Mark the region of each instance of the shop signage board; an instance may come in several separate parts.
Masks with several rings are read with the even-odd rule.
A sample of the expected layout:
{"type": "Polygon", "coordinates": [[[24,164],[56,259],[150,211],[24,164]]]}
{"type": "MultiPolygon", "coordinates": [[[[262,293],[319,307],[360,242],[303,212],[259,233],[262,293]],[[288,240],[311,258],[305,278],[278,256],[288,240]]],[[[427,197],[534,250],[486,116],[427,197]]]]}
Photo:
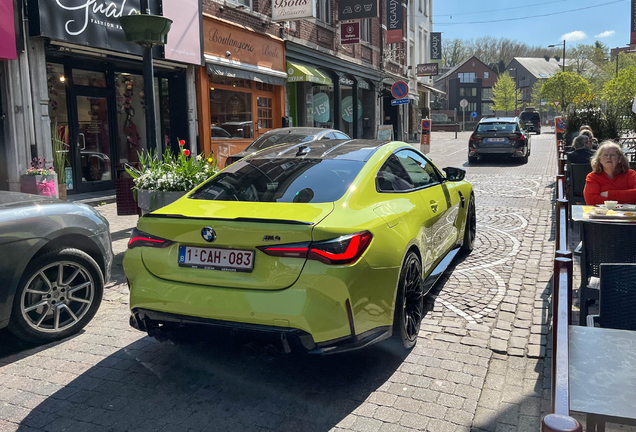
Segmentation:
{"type": "Polygon", "coordinates": [[[389,141],[393,140],[393,126],[391,125],[378,125],[377,135],[377,139],[380,140],[385,141],[389,141]]]}
{"type": "Polygon", "coordinates": [[[286,66],[283,41],[281,39],[247,30],[243,27],[205,15],[203,21],[204,53],[212,55],[227,60],[230,67],[234,61],[264,67],[285,72],[286,66]]]}
{"type": "Polygon", "coordinates": [[[387,0],[386,3],[387,30],[386,35],[386,43],[399,43],[403,42],[403,17],[402,2],[398,0],[387,0]]]}
{"type": "Polygon", "coordinates": [[[0,43],[0,60],[15,60],[17,57],[14,17],[13,0],[0,0],[0,39],[3,43],[0,43]]]}
{"type": "Polygon", "coordinates": [[[410,101],[409,100],[408,98],[405,98],[401,99],[395,99],[391,101],[391,105],[394,106],[399,105],[406,104],[410,101]]]}
{"type": "Polygon", "coordinates": [[[313,96],[314,116],[314,121],[320,123],[324,123],[329,122],[330,116],[330,102],[328,94],[324,93],[319,93],[313,96]]]}
{"type": "Polygon", "coordinates": [[[378,17],[378,0],[338,0],[338,17],[340,21],[345,20],[373,18],[378,17]]]}
{"type": "Polygon", "coordinates": [[[316,2],[313,0],[272,0],[272,21],[289,21],[301,19],[309,19],[316,18],[316,2]]]}
{"type": "Polygon", "coordinates": [[[430,44],[431,60],[442,60],[442,32],[432,32],[431,35],[430,44]]]}
{"type": "Polygon", "coordinates": [[[341,23],[340,28],[341,26],[341,36],[340,40],[341,44],[356,44],[360,42],[360,22],[351,22],[349,23],[341,23]]]}
{"type": "Polygon", "coordinates": [[[408,84],[406,82],[402,81],[398,81],[393,84],[391,88],[391,92],[394,98],[399,99],[405,98],[408,94],[409,90],[408,84]]]}
{"type": "Polygon", "coordinates": [[[168,36],[167,42],[164,46],[164,58],[188,64],[203,65],[201,34],[202,22],[202,17],[200,0],[162,0],[162,14],[173,21],[168,36]]]}
{"type": "MultiPolygon", "coordinates": [[[[29,27],[31,36],[40,36],[81,45],[141,55],[141,46],[126,41],[124,32],[119,23],[119,17],[138,13],[140,9],[140,0],[115,0],[111,2],[97,3],[93,0],[80,1],[64,0],[33,0],[28,3],[29,11],[29,27]]],[[[150,9],[153,13],[157,13],[159,9],[159,0],[149,0],[150,9]]]]}
{"type": "Polygon", "coordinates": [[[429,63],[425,64],[418,64],[416,67],[416,73],[418,77],[435,76],[439,75],[438,74],[438,63],[429,63]]]}

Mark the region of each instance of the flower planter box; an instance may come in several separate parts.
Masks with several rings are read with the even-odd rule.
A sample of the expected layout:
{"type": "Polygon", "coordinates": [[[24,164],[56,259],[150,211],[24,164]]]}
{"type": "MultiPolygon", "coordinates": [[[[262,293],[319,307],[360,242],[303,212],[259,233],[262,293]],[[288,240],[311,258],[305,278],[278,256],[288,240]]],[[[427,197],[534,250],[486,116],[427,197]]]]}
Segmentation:
{"type": "Polygon", "coordinates": [[[166,206],[174,202],[186,194],[187,192],[183,191],[165,192],[146,190],[137,190],[137,202],[142,215],[166,206]]]}
{"type": "Polygon", "coordinates": [[[59,195],[59,191],[56,174],[49,175],[24,175],[20,177],[21,188],[21,192],[26,193],[57,198],[59,195]]]}

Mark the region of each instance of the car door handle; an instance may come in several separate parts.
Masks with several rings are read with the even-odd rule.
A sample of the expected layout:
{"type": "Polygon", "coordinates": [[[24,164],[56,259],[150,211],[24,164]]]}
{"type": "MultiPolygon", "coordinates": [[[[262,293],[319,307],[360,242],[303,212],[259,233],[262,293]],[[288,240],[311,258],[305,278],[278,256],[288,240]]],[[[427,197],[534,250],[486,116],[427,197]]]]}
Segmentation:
{"type": "Polygon", "coordinates": [[[430,204],[431,209],[435,214],[438,210],[438,203],[435,201],[431,201],[430,204]]]}

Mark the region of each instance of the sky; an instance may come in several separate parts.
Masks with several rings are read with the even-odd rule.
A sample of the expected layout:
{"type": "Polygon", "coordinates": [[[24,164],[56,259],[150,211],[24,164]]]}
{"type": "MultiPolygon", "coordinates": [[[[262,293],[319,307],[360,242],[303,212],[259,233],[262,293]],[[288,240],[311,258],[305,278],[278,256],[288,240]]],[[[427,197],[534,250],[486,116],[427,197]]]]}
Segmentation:
{"type": "Polygon", "coordinates": [[[590,44],[599,39],[611,48],[628,46],[630,33],[630,0],[538,0],[523,2],[515,2],[508,0],[433,0],[433,32],[443,32],[442,39],[469,39],[484,36],[505,37],[532,45],[547,45],[562,42],[565,38],[567,47],[581,43],[590,44]],[[458,23],[483,22],[487,23],[476,23],[460,24],[458,23]],[[546,14],[556,14],[549,16],[539,16],[546,14]]]}

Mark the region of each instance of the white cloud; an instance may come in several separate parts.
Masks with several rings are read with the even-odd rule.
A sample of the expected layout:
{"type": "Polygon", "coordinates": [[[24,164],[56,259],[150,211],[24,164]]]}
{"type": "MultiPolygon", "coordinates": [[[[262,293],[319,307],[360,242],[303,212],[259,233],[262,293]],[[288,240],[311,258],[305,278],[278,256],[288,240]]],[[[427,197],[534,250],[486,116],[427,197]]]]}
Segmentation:
{"type": "Polygon", "coordinates": [[[615,31],[613,30],[607,30],[609,31],[605,31],[597,35],[595,35],[595,38],[604,38],[611,37],[615,35],[615,31]]]}
{"type": "Polygon", "coordinates": [[[583,31],[572,31],[574,32],[567,33],[562,36],[561,39],[572,42],[575,41],[579,41],[584,39],[588,37],[587,36],[583,31]]]}

